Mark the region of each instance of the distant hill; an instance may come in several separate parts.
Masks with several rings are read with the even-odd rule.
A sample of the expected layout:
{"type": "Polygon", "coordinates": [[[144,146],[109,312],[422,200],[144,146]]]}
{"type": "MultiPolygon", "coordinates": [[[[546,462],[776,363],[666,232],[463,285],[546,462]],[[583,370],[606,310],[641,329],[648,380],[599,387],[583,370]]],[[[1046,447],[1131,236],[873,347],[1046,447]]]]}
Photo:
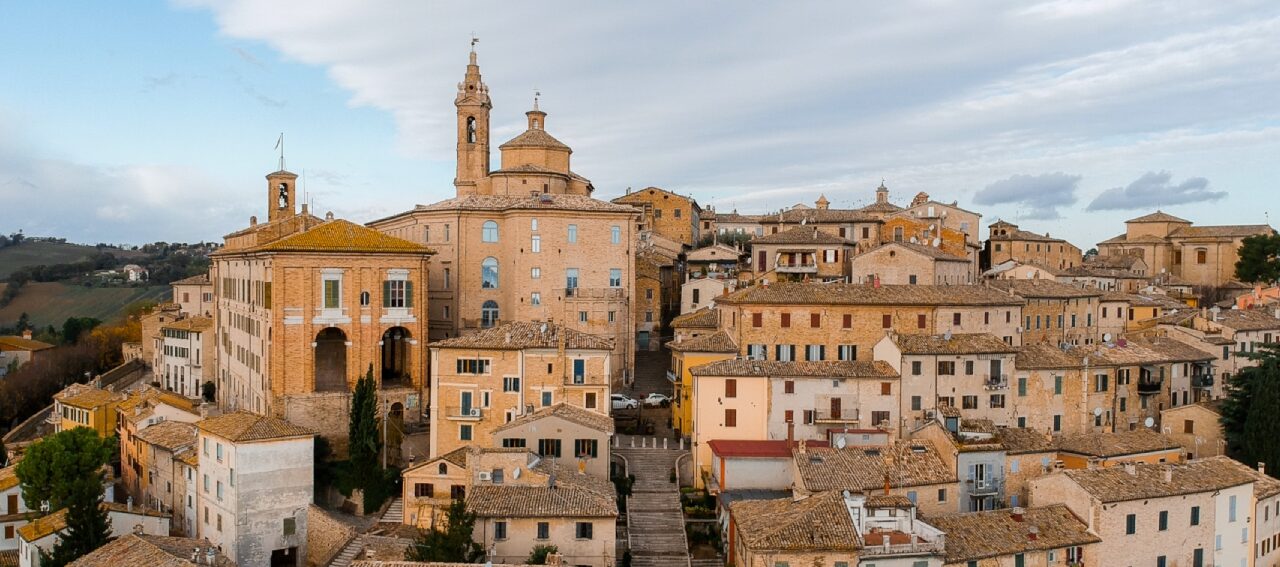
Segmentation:
{"type": "MultiPolygon", "coordinates": [[[[87,260],[99,252],[97,247],[62,242],[26,240],[18,244],[0,248],[0,279],[6,278],[14,271],[24,267],[39,265],[67,264],[87,260]]],[[[121,259],[141,257],[143,253],[139,251],[132,251],[115,248],[103,248],[101,251],[109,253],[121,259]]]]}
{"type": "MultiPolygon", "coordinates": [[[[93,317],[104,321],[110,321],[121,315],[130,304],[144,300],[164,300],[170,296],[171,290],[168,286],[130,287],[87,287],[56,282],[30,282],[24,286],[19,294],[11,303],[0,310],[0,327],[15,323],[22,312],[26,312],[33,325],[42,328],[49,324],[59,328],[68,317],[93,317]]],[[[83,247],[93,251],[93,247],[83,247]]]]}

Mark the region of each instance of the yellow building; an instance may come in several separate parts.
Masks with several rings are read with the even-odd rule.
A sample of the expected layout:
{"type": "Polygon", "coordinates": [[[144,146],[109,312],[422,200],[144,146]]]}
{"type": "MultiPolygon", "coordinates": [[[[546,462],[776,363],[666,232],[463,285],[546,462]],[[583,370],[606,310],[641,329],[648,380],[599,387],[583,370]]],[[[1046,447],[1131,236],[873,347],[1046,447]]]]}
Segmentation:
{"type": "Polygon", "coordinates": [[[643,211],[637,227],[638,232],[650,231],[663,237],[694,248],[699,244],[701,227],[700,218],[703,211],[695,199],[655,187],[649,187],[634,192],[629,189],[624,196],[613,199],[613,203],[635,206],[643,211]]]}
{"type": "Polygon", "coordinates": [[[1193,226],[1191,221],[1159,211],[1128,220],[1125,233],[1098,243],[1099,253],[1103,256],[1135,255],[1145,261],[1151,274],[1170,273],[1196,286],[1220,286],[1235,278],[1235,263],[1244,238],[1256,235],[1269,235],[1275,231],[1268,225],[1193,226]]]}
{"type": "Polygon", "coordinates": [[[428,317],[431,341],[477,332],[507,321],[553,321],[581,332],[611,337],[614,342],[613,380],[620,381],[633,365],[636,326],[633,319],[638,208],[593,198],[594,185],[570,169],[571,148],[553,137],[546,129],[547,114],[535,106],[527,115],[527,129],[500,146],[501,167],[490,169],[490,98],[473,51],[455,101],[457,120],[457,148],[456,197],[372,221],[369,226],[383,233],[433,247],[435,266],[427,283],[431,304],[428,317]]]}
{"type": "Polygon", "coordinates": [[[1021,229],[1014,224],[1001,220],[989,225],[988,251],[988,266],[994,266],[1010,260],[1026,263],[1032,263],[1060,270],[1065,270],[1081,265],[1083,260],[1082,252],[1079,248],[1062,239],[1052,237],[1048,234],[1042,235],[1021,229]]]}
{"type": "MultiPolygon", "coordinates": [[[[672,404],[672,426],[678,435],[691,435],[693,431],[694,408],[693,391],[694,379],[691,368],[722,360],[731,359],[737,356],[738,348],[724,331],[717,331],[710,334],[687,339],[680,335],[666,345],[672,354],[672,364],[667,376],[673,385],[672,404]]],[[[715,313],[708,309],[707,313],[715,313]]]]}
{"type": "Polygon", "coordinates": [[[124,399],[123,395],[85,384],[72,384],[54,396],[54,415],[58,417],[54,430],[59,432],[81,427],[87,427],[95,430],[101,438],[115,435],[117,427],[117,417],[116,406],[124,399]]]}

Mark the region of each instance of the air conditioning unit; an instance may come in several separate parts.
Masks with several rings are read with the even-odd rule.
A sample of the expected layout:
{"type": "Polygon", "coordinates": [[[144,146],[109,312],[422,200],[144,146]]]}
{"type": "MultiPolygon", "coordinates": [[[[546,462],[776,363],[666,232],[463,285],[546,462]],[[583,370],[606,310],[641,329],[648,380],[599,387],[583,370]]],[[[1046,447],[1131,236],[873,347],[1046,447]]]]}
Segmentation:
{"type": "Polygon", "coordinates": [[[480,408],[471,408],[470,411],[470,416],[473,417],[479,417],[481,416],[481,412],[480,408]]]}
{"type": "Polygon", "coordinates": [[[481,471],[477,474],[480,481],[491,481],[491,473],[487,471],[481,471]]]}

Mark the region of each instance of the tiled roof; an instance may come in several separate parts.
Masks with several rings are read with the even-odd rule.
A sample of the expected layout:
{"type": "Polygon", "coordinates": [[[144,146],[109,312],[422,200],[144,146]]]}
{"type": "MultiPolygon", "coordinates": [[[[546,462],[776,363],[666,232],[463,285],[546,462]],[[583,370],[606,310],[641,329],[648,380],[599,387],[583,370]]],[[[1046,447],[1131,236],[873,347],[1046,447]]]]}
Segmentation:
{"type": "Polygon", "coordinates": [[[958,333],[951,334],[949,338],[945,335],[911,334],[898,334],[891,337],[903,354],[917,355],[938,354],[1017,353],[1018,349],[1007,344],[1003,340],[988,333],[958,333]]]}
{"type": "Polygon", "coordinates": [[[871,251],[892,247],[902,248],[908,251],[920,254],[938,261],[969,262],[968,258],[953,255],[943,251],[939,248],[916,243],[906,242],[889,242],[872,249],[871,251]]]}
{"type": "Polygon", "coordinates": [[[934,447],[926,442],[895,442],[890,445],[877,447],[819,448],[806,448],[805,452],[793,451],[793,460],[799,475],[798,482],[809,491],[817,492],[847,490],[854,491],[868,491],[884,487],[887,475],[890,486],[896,488],[940,484],[956,482],[956,476],[943,461],[934,447]]]}
{"type": "Polygon", "coordinates": [[[738,352],[738,347],[729,335],[724,330],[718,330],[712,333],[681,341],[673,340],[665,343],[669,350],[680,352],[709,352],[732,353],[738,352]]]}
{"type": "Polygon", "coordinates": [[[1135,255],[1125,254],[1116,254],[1114,255],[1099,255],[1090,257],[1083,262],[1085,266],[1111,269],[1128,270],[1132,270],[1135,265],[1140,263],[1144,260],[1135,255]]]}
{"type": "Polygon", "coordinates": [[[17,529],[18,535],[27,542],[33,542],[66,528],[66,520],[67,508],[62,509],[31,521],[27,524],[17,529]]]}
{"type": "Polygon", "coordinates": [[[566,177],[569,175],[561,171],[532,164],[523,164],[518,166],[506,167],[488,172],[491,176],[495,175],[510,174],[531,173],[548,174],[566,177]]]}
{"type": "Polygon", "coordinates": [[[545,484],[531,485],[527,484],[477,485],[469,487],[466,501],[468,510],[482,517],[513,518],[550,518],[615,517],[618,512],[616,502],[616,489],[610,481],[592,475],[579,473],[576,468],[553,463],[546,458],[531,468],[534,472],[544,475],[555,474],[555,487],[545,484]]]}
{"type": "Polygon", "coordinates": [[[870,204],[857,210],[867,213],[893,213],[903,211],[903,207],[887,202],[879,202],[870,204]]]}
{"type": "Polygon", "coordinates": [[[549,417],[556,417],[599,431],[610,433],[614,432],[614,423],[612,418],[605,414],[565,403],[559,403],[516,418],[509,422],[494,428],[493,433],[498,433],[549,417]]]}
{"type": "Polygon", "coordinates": [[[550,322],[514,321],[473,333],[430,343],[428,347],[449,348],[476,348],[509,350],[558,348],[559,334],[564,333],[564,345],[566,349],[612,350],[614,345],[612,338],[585,333],[550,322]]]}
{"type": "Polygon", "coordinates": [[[438,211],[467,210],[490,211],[521,210],[558,210],[616,212],[639,214],[639,209],[629,205],[616,204],[587,196],[579,195],[546,194],[538,196],[498,195],[469,195],[441,201],[428,205],[420,205],[413,210],[403,214],[411,214],[415,211],[438,211]]]}
{"type": "Polygon", "coordinates": [[[1181,302],[1160,294],[1133,294],[1117,292],[1108,292],[1102,295],[1102,301],[1112,302],[1113,301],[1123,301],[1128,303],[1132,307],[1159,307],[1171,309],[1189,309],[1185,303],[1181,302]]]}
{"type": "Polygon", "coordinates": [[[1117,341],[1114,347],[1107,347],[1103,345],[1105,357],[1117,364],[1156,364],[1170,362],[1188,362],[1212,360],[1218,357],[1215,354],[1200,350],[1192,346],[1173,339],[1159,337],[1127,339],[1122,348],[1117,341]]]}
{"type": "Polygon", "coordinates": [[[1234,460],[1228,460],[1228,462],[1239,470],[1248,474],[1254,479],[1254,490],[1255,498],[1260,500],[1280,494],[1280,481],[1275,478],[1256,469],[1234,460]]]}
{"type": "Polygon", "coordinates": [[[1050,369],[1083,368],[1087,356],[1090,366],[1106,366],[1113,363],[1104,356],[1099,355],[1096,348],[1086,347],[1077,347],[1064,350],[1056,345],[1042,344],[1024,345],[1019,349],[1015,359],[1015,368],[1019,370],[1026,369],[1050,369]]]}
{"type": "Polygon", "coordinates": [[[709,363],[689,368],[693,376],[781,377],[860,378],[898,378],[898,374],[884,361],[792,361],[729,359],[709,363]]]}
{"type": "Polygon", "coordinates": [[[120,415],[135,422],[140,418],[149,416],[153,413],[151,409],[156,405],[163,404],[185,411],[194,415],[198,415],[197,406],[201,403],[197,400],[190,399],[173,392],[162,390],[145,384],[143,387],[130,393],[128,397],[118,403],[116,408],[120,415]]]}
{"type": "Polygon", "coordinates": [[[860,537],[847,509],[843,495],[839,490],[812,496],[797,501],[791,498],[763,500],[743,500],[730,503],[730,512],[746,548],[755,551],[854,551],[859,549],[860,537]]]}
{"type": "Polygon", "coordinates": [[[1190,224],[1190,221],[1157,210],[1156,212],[1138,217],[1125,221],[1127,223],[1162,223],[1166,222],[1181,223],[1185,223],[1190,224]]]}
{"type": "MultiPolygon", "coordinates": [[[[723,457],[752,458],[791,458],[793,448],[798,446],[799,441],[793,441],[789,444],[786,440],[732,440],[714,439],[707,442],[713,453],[723,457]]],[[[806,441],[807,447],[829,447],[828,441],[806,441]]]]}
{"type": "Polygon", "coordinates": [[[861,209],[835,209],[800,208],[785,210],[775,214],[761,215],[764,222],[776,221],[789,224],[797,224],[803,222],[807,224],[863,222],[878,222],[877,218],[861,209]]]}
{"type": "Polygon", "coordinates": [[[716,244],[709,246],[701,247],[687,253],[686,258],[688,262],[723,262],[725,261],[736,262],[745,252],[723,244],[716,244]]]}
{"type": "Polygon", "coordinates": [[[168,420],[146,427],[138,432],[135,437],[147,443],[172,451],[180,447],[194,445],[197,438],[197,428],[194,424],[168,420]]]}
{"type": "Polygon", "coordinates": [[[1058,441],[1059,451],[1099,458],[1107,458],[1161,451],[1180,450],[1180,446],[1168,437],[1157,432],[1143,428],[1130,431],[1102,432],[1092,432],[1063,437],[1058,441]]]}
{"type": "Polygon", "coordinates": [[[159,326],[163,329],[172,329],[196,332],[204,332],[212,329],[214,325],[213,318],[204,316],[195,316],[191,317],[185,317],[159,326]]]}
{"type": "Polygon", "coordinates": [[[735,211],[728,213],[715,213],[713,218],[718,223],[753,223],[761,221],[764,215],[752,215],[740,214],[735,211]]]}
{"type": "Polygon", "coordinates": [[[235,563],[220,552],[207,541],[188,538],[129,534],[112,541],[70,563],[68,567],[133,566],[160,567],[190,567],[211,565],[215,567],[235,567],[235,563]],[[205,549],[212,549],[214,553],[214,563],[208,563],[205,554],[205,549]],[[200,549],[199,563],[191,561],[192,551],[200,549]]]}
{"type": "Polygon", "coordinates": [[[9,549],[7,550],[0,550],[0,567],[20,567],[20,549],[9,549]]]}
{"type": "Polygon", "coordinates": [[[446,453],[433,458],[427,459],[407,467],[402,471],[402,475],[411,471],[424,467],[442,460],[463,469],[467,468],[467,453],[471,446],[463,446],[446,453]]]}
{"type": "Polygon", "coordinates": [[[1103,468],[1066,470],[1059,474],[1064,474],[1095,498],[1105,503],[1118,502],[1175,496],[1214,491],[1250,483],[1254,480],[1252,475],[1233,464],[1229,457],[1217,456],[1174,464],[1157,464],[1139,463],[1103,468]],[[1172,473],[1169,482],[1165,480],[1166,469],[1172,473]],[[1134,473],[1129,472],[1131,466],[1134,473]]]}
{"type": "Polygon", "coordinates": [[[697,204],[693,197],[679,194],[659,187],[651,186],[636,190],[630,190],[625,194],[611,200],[616,203],[639,204],[643,204],[651,202],[648,195],[652,194],[657,195],[663,195],[668,198],[673,197],[687,201],[691,203],[700,211],[703,210],[697,204]]]}
{"type": "Polygon", "coordinates": [[[1048,235],[1043,235],[1028,231],[1019,229],[1003,235],[997,234],[990,235],[989,240],[1018,241],[1029,241],[1059,243],[1067,243],[1062,239],[1052,237],[1048,235]]]}
{"type": "Polygon", "coordinates": [[[258,246],[235,252],[312,252],[429,254],[434,252],[424,246],[402,239],[390,236],[376,230],[340,219],[327,221],[304,231],[258,246]]]}
{"type": "Polygon", "coordinates": [[[1270,311],[1261,309],[1251,310],[1229,309],[1220,311],[1215,321],[1223,326],[1240,331],[1248,331],[1280,329],[1280,320],[1273,316],[1270,311]]]}
{"type": "Polygon", "coordinates": [[[716,328],[718,325],[718,316],[715,310],[710,307],[705,307],[692,312],[683,314],[674,318],[672,322],[672,327],[677,328],[716,328]]]}
{"type": "Polygon", "coordinates": [[[751,240],[751,245],[764,244],[827,244],[849,246],[854,245],[851,241],[824,232],[815,226],[798,226],[777,233],[757,237],[751,240]]]}
{"type": "Polygon", "coordinates": [[[1131,238],[1126,234],[1121,234],[1101,242],[1098,244],[1164,244],[1168,242],[1167,239],[1151,235],[1145,235],[1135,236],[1131,238]]]}
{"type": "Polygon", "coordinates": [[[938,286],[930,285],[883,285],[878,287],[864,284],[830,283],[776,283],[768,285],[751,286],[718,298],[717,304],[826,305],[940,305],[944,306],[963,305],[1024,305],[1025,300],[997,290],[977,285],[938,286]]]}
{"type": "Polygon", "coordinates": [[[522,147],[542,147],[566,150],[570,150],[569,146],[561,142],[542,129],[534,129],[532,128],[527,130],[499,146],[499,149],[522,147]]]}
{"type": "Polygon", "coordinates": [[[905,495],[884,494],[872,494],[865,497],[864,504],[865,508],[914,508],[915,504],[905,495]]]}
{"type": "Polygon", "coordinates": [[[4,468],[0,468],[0,491],[8,490],[19,484],[19,480],[16,474],[16,464],[4,468]]]}
{"type": "Polygon", "coordinates": [[[94,409],[110,403],[124,398],[112,392],[85,384],[72,384],[54,396],[55,399],[63,404],[85,409],[94,409]]]}
{"type": "Polygon", "coordinates": [[[244,411],[231,413],[205,419],[196,423],[200,430],[235,442],[244,442],[265,441],[314,436],[316,434],[308,429],[277,418],[259,415],[244,411]]]}
{"type": "Polygon", "coordinates": [[[998,279],[988,282],[991,287],[1011,292],[1022,297],[1031,298],[1072,299],[1092,297],[1101,297],[1104,293],[1095,289],[1085,289],[1073,285],[1045,279],[998,279]]]}
{"type": "Polygon", "coordinates": [[[946,515],[930,517],[929,522],[946,534],[946,564],[957,564],[989,558],[1096,543],[1100,542],[1101,538],[1089,532],[1088,526],[1078,518],[1064,505],[1026,508],[1019,519],[1012,509],[946,515]],[[1036,536],[1033,540],[1029,535],[1034,527],[1036,536]]]}
{"type": "Polygon", "coordinates": [[[211,285],[208,274],[207,273],[193,276],[174,281],[169,285],[211,285]]]}
{"type": "Polygon", "coordinates": [[[40,341],[29,339],[19,336],[0,336],[0,350],[13,350],[38,351],[53,348],[54,345],[40,341]]]}
{"type": "Polygon", "coordinates": [[[996,438],[1008,454],[1020,454],[1050,452],[1056,452],[1057,446],[1055,439],[1051,436],[1031,428],[1004,427],[997,430],[996,438]]]}

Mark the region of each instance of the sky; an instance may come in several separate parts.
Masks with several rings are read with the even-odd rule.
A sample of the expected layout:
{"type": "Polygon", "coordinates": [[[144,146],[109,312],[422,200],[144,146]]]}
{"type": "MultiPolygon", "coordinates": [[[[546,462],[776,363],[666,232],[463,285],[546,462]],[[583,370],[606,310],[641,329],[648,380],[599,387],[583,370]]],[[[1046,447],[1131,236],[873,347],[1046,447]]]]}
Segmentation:
{"type": "Polygon", "coordinates": [[[0,230],[86,242],[214,241],[267,213],[266,173],[278,169],[277,138],[284,132],[286,167],[299,174],[314,211],[362,222],[453,196],[455,96],[474,33],[481,70],[493,98],[493,148],[522,131],[536,90],[550,133],[574,148],[573,166],[605,200],[650,185],[689,195],[719,211],[767,212],[826,196],[836,208],[869,204],[882,180],[900,205],[920,191],[983,214],[983,225],[1002,219],[1070,240],[1085,249],[1123,231],[1123,221],[1158,208],[1202,224],[1272,224],[1280,201],[1280,5],[1273,1],[1198,2],[1119,0],[831,2],[455,2],[182,0],[112,3],[73,0],[65,2],[0,2],[0,230]]]}

